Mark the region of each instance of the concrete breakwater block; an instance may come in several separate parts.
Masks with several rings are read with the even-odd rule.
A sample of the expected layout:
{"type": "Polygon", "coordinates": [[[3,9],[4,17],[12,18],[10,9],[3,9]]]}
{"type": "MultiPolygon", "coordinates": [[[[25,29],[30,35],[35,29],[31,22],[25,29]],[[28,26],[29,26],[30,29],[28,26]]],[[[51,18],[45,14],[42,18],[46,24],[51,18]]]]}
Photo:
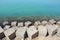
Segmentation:
{"type": "Polygon", "coordinates": [[[4,38],[5,36],[4,31],[1,27],[0,25],[0,39],[4,38]]]}
{"type": "Polygon", "coordinates": [[[9,28],[11,29],[6,29],[8,30],[4,31],[5,36],[9,38],[11,40],[15,38],[16,37],[15,30],[13,28],[9,28]]]}
{"type": "Polygon", "coordinates": [[[47,34],[47,30],[46,26],[40,25],[38,26],[39,36],[44,36],[44,38],[47,34]]]}
{"type": "Polygon", "coordinates": [[[24,22],[25,26],[28,26],[33,23],[29,21],[26,22],[25,23],[24,22]]]}
{"type": "Polygon", "coordinates": [[[14,39],[12,40],[21,40],[21,38],[17,37],[14,39]]]}
{"type": "Polygon", "coordinates": [[[30,40],[37,37],[38,35],[38,30],[36,30],[35,26],[31,26],[27,29],[27,33],[30,40]]]}
{"type": "Polygon", "coordinates": [[[40,21],[36,21],[35,20],[34,25],[36,28],[37,29],[38,29],[38,25],[42,24],[41,23],[40,21]]]}
{"type": "Polygon", "coordinates": [[[56,34],[59,38],[60,36],[60,28],[59,27],[56,34]]]}
{"type": "Polygon", "coordinates": [[[27,36],[27,34],[26,29],[27,31],[26,27],[19,27],[21,28],[17,29],[16,34],[16,36],[24,40],[27,36]]]}
{"type": "Polygon", "coordinates": [[[58,27],[57,25],[47,25],[47,29],[50,36],[52,36],[56,34],[58,27]]]}
{"type": "Polygon", "coordinates": [[[18,27],[23,27],[23,22],[19,22],[18,25],[18,27]]]}
{"type": "Polygon", "coordinates": [[[7,21],[5,21],[1,24],[6,25],[10,23],[7,21]]]}
{"type": "Polygon", "coordinates": [[[11,26],[16,26],[17,22],[18,21],[13,21],[12,23],[11,21],[11,26]]]}
{"type": "Polygon", "coordinates": [[[2,40],[10,40],[8,37],[4,37],[2,40]]]}
{"type": "Polygon", "coordinates": [[[17,27],[19,26],[12,26],[12,27],[15,31],[20,28],[17,27]]]}
{"type": "Polygon", "coordinates": [[[4,28],[4,30],[6,30],[10,28],[9,24],[8,26],[7,24],[4,28]]]}
{"type": "Polygon", "coordinates": [[[40,25],[42,23],[39,21],[35,21],[34,24],[36,26],[40,25]]]}

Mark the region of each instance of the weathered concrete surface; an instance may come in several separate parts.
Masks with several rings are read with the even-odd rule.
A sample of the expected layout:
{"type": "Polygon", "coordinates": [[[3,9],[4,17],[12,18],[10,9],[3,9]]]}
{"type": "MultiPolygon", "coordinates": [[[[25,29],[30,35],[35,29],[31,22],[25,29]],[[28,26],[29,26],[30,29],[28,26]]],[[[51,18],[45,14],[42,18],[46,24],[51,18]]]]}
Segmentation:
{"type": "Polygon", "coordinates": [[[36,21],[35,20],[34,25],[38,31],[38,25],[42,24],[39,22],[41,21],[36,21]]]}
{"type": "Polygon", "coordinates": [[[17,22],[18,21],[13,21],[12,23],[11,21],[11,26],[16,26],[17,22]]]}
{"type": "Polygon", "coordinates": [[[10,40],[8,37],[4,37],[2,40],[10,40]]]}
{"type": "Polygon", "coordinates": [[[59,38],[60,36],[60,28],[59,27],[56,34],[59,38]]]}
{"type": "Polygon", "coordinates": [[[21,40],[21,38],[19,37],[14,38],[16,39],[12,39],[15,40],[21,40]]]}
{"type": "Polygon", "coordinates": [[[60,38],[55,35],[54,36],[50,36],[44,37],[43,36],[35,38],[36,39],[31,39],[34,40],[60,40],[60,38]]]}
{"type": "Polygon", "coordinates": [[[4,31],[5,36],[12,40],[13,39],[16,37],[15,30],[13,28],[9,28],[11,29],[6,29],[8,30],[4,31]]]}
{"type": "Polygon", "coordinates": [[[45,20],[41,22],[42,25],[46,25],[48,22],[45,20]]]}
{"type": "Polygon", "coordinates": [[[18,26],[14,26],[11,28],[15,30],[19,29],[18,26]]]}
{"type": "Polygon", "coordinates": [[[23,27],[23,22],[19,22],[18,25],[18,27],[23,27]]]}
{"type": "Polygon", "coordinates": [[[17,29],[16,34],[16,36],[22,39],[23,38],[24,39],[26,35],[26,29],[27,31],[26,27],[19,27],[21,28],[17,29]]]}
{"type": "Polygon", "coordinates": [[[5,25],[10,23],[8,21],[4,21],[2,24],[5,25]]]}
{"type": "Polygon", "coordinates": [[[47,30],[46,26],[40,25],[38,26],[39,36],[44,36],[44,38],[47,34],[47,30]]]}
{"type": "MultiPolygon", "coordinates": [[[[55,34],[54,36],[50,36],[44,37],[43,36],[34,38],[35,39],[31,39],[32,40],[60,40],[60,37],[57,37],[55,34]]],[[[17,37],[13,40],[21,40],[21,39],[17,37]]],[[[6,37],[5,40],[7,39],[6,37]]],[[[28,38],[26,39],[28,40],[28,38]]],[[[29,39],[29,40],[30,40],[30,39],[29,39]]]]}
{"type": "Polygon", "coordinates": [[[28,26],[33,23],[29,21],[26,22],[25,23],[24,22],[25,26],[28,26]]]}
{"type": "Polygon", "coordinates": [[[56,25],[47,25],[47,29],[50,36],[56,35],[54,34],[57,32],[58,26],[56,25]]]}
{"type": "Polygon", "coordinates": [[[37,26],[41,24],[40,21],[35,21],[34,25],[37,26]]]}
{"type": "Polygon", "coordinates": [[[57,24],[60,25],[60,21],[57,21],[57,24]]]}
{"type": "Polygon", "coordinates": [[[4,30],[6,30],[10,28],[9,24],[8,26],[7,24],[4,28],[4,30]]]}
{"type": "Polygon", "coordinates": [[[4,32],[4,31],[1,27],[0,25],[0,33],[4,32]]]}
{"type": "Polygon", "coordinates": [[[1,27],[0,25],[0,39],[4,38],[5,36],[4,31],[1,27]]]}
{"type": "Polygon", "coordinates": [[[50,18],[49,23],[53,24],[57,22],[53,19],[51,19],[50,18]]]}
{"type": "Polygon", "coordinates": [[[2,40],[6,40],[6,37],[5,37],[3,38],[2,39],[2,40]]]}
{"type": "Polygon", "coordinates": [[[37,29],[33,26],[30,26],[27,30],[28,36],[30,40],[38,36],[38,30],[35,30],[37,29]],[[35,37],[35,35],[36,35],[36,36],[35,37]]]}

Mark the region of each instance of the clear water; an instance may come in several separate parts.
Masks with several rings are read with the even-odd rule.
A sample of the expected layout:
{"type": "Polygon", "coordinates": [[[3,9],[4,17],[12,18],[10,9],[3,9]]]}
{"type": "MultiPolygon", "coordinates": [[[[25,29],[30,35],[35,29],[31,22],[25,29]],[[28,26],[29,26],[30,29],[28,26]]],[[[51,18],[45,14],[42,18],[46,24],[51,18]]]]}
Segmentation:
{"type": "Polygon", "coordinates": [[[49,15],[54,16],[60,16],[60,0],[0,0],[0,16],[38,16],[45,15],[43,16],[47,15],[45,16],[51,16],[49,15]]]}

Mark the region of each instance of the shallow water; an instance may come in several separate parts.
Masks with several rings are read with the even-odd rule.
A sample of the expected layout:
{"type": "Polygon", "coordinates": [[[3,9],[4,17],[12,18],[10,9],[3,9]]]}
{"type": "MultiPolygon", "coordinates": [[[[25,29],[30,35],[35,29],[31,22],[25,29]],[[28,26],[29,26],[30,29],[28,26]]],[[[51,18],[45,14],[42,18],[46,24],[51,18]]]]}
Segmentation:
{"type": "Polygon", "coordinates": [[[60,0],[0,0],[0,16],[60,16],[60,0]]]}

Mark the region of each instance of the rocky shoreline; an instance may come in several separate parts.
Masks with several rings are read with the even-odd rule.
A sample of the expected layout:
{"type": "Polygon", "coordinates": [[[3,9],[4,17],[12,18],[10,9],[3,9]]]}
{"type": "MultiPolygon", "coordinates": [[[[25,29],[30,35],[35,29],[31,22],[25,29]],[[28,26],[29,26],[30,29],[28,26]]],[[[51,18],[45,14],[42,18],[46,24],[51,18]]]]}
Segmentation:
{"type": "MultiPolygon", "coordinates": [[[[50,17],[44,16],[45,17],[37,16],[37,17],[33,17],[32,15],[31,17],[11,17],[12,18],[8,17],[7,19],[4,19],[2,17],[1,22],[0,22],[1,24],[0,24],[0,38],[1,40],[36,40],[37,37],[39,38],[37,40],[40,40],[41,37],[43,37],[46,38],[46,40],[53,40],[54,39],[54,40],[60,40],[60,18],[59,17],[55,17],[55,16],[51,18],[50,17]],[[47,39],[47,36],[49,39],[47,39]],[[49,18],[47,19],[47,18],[49,18]],[[3,20],[2,20],[3,19],[3,20]],[[52,38],[52,39],[51,38],[52,38]],[[55,39],[56,38],[56,39],[55,39]]],[[[6,18],[6,17],[5,17],[6,18]]]]}

